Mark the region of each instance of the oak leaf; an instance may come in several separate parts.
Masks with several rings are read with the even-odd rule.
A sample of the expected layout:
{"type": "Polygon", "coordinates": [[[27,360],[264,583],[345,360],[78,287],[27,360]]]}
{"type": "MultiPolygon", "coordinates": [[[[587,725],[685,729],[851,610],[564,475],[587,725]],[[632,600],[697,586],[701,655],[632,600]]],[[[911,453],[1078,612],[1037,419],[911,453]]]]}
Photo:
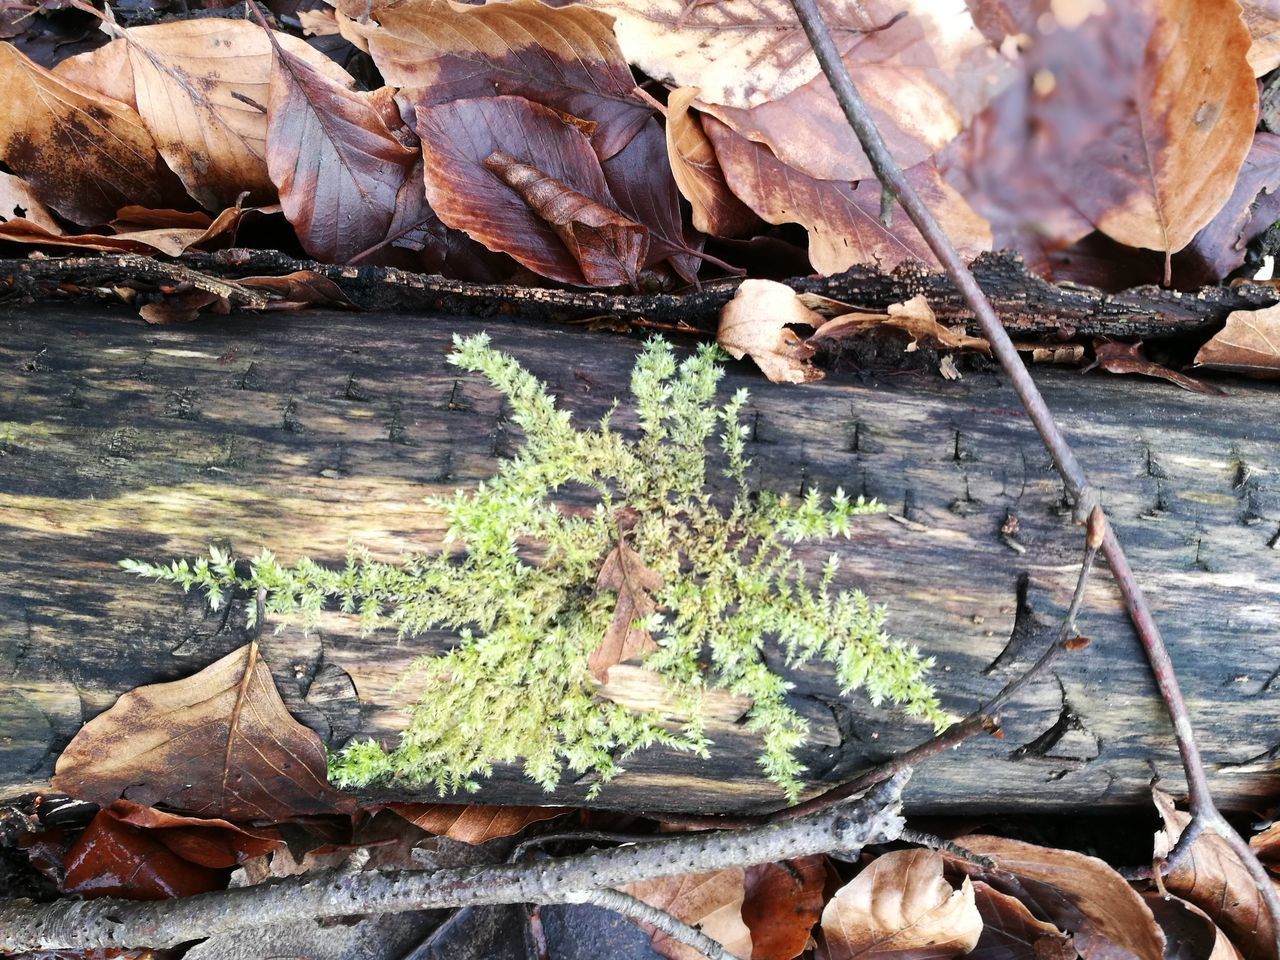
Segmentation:
{"type": "Polygon", "coordinates": [[[616,601],[610,625],[602,642],[590,655],[588,665],[593,676],[601,683],[607,682],[610,668],[618,663],[637,658],[658,648],[647,628],[641,623],[657,610],[652,594],[663,587],[663,579],[648,567],[623,538],[606,556],[597,577],[596,590],[616,591],[616,601]]]}
{"type": "Polygon", "coordinates": [[[790,287],[771,280],[749,279],[740,284],[732,300],[722,309],[716,341],[737,360],[749,354],[770,381],[777,383],[803,383],[823,379],[826,374],[809,363],[815,352],[814,347],[792,329],[791,325],[819,328],[825,323],[821,316],[804,305],[790,287]]]}
{"type": "MultiPolygon", "coordinates": [[[[621,890],[690,924],[720,943],[734,956],[747,957],[753,955],[751,934],[741,916],[745,892],[745,871],[738,867],[703,873],[672,876],[626,885],[621,890]]],[[[652,949],[669,960],[702,960],[703,953],[671,939],[659,930],[652,934],[652,949]]]]}
{"type": "Polygon", "coordinates": [[[896,851],[880,856],[837,892],[822,912],[819,960],[848,960],[877,957],[910,957],[925,960],[942,960],[969,952],[978,942],[982,926],[971,881],[966,877],[958,891],[943,876],[943,857],[936,852],[924,850],[896,851]]]}

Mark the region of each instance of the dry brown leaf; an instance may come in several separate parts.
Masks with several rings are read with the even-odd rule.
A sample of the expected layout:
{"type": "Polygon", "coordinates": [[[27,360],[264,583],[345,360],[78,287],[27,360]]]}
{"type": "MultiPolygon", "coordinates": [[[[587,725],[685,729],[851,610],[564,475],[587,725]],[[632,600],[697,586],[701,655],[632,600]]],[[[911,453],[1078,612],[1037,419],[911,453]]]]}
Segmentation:
{"type": "Polygon", "coordinates": [[[722,308],[716,341],[737,360],[749,354],[769,380],[775,383],[804,383],[823,379],[825,374],[808,362],[815,353],[814,348],[787,326],[793,324],[819,328],[824,318],[803,305],[790,287],[771,280],[747,279],[740,284],[732,300],[722,308]]]}
{"type": "Polygon", "coordinates": [[[678,88],[668,95],[666,123],[666,139],[672,173],[681,192],[692,208],[692,222],[695,228],[710,235],[731,238],[751,235],[760,224],[760,218],[729,189],[711,143],[703,129],[697,112],[690,109],[690,104],[699,92],[697,88],[678,88]]]}
{"type": "MultiPolygon", "coordinates": [[[[159,145],[162,154],[190,192],[206,209],[218,210],[235,205],[241,193],[249,191],[248,204],[274,203],[275,189],[267,170],[266,149],[268,99],[273,60],[268,32],[244,20],[202,18],[120,30],[110,45],[123,46],[131,69],[138,111],[159,145]]],[[[290,53],[332,83],[351,88],[354,79],[332,61],[296,37],[275,33],[276,40],[290,53]]],[[[110,56],[104,50],[93,53],[98,57],[110,56]]]]}
{"type": "MultiPolygon", "coordinates": [[[[627,885],[621,890],[690,924],[698,926],[705,934],[718,941],[736,956],[747,957],[752,955],[751,935],[741,915],[745,892],[745,871],[741,868],[731,868],[712,872],[669,877],[627,885]]],[[[704,960],[699,951],[671,939],[661,932],[654,931],[652,942],[653,949],[668,960],[704,960]]]]}
{"type": "Polygon", "coordinates": [[[823,324],[811,339],[834,340],[855,336],[869,329],[889,327],[903,331],[912,338],[906,352],[914,351],[921,339],[938,348],[949,350],[974,349],[990,354],[990,345],[985,339],[967,336],[962,329],[952,330],[940,324],[925,297],[918,295],[903,303],[891,304],[885,314],[850,313],[837,316],[823,324]]]}
{"type": "Polygon", "coordinates": [[[649,617],[657,609],[652,594],[663,587],[663,580],[657,573],[647,567],[637,553],[631,549],[624,539],[620,539],[617,546],[606,555],[596,581],[596,589],[616,591],[616,601],[611,623],[601,643],[590,655],[588,665],[593,676],[600,684],[608,681],[610,668],[616,664],[640,657],[658,648],[647,628],[637,623],[649,617]]]}
{"type": "Polygon", "coordinates": [[[339,31],[335,11],[329,7],[321,7],[315,9],[299,11],[298,18],[304,35],[321,37],[338,35],[339,31]]]}
{"type": "Polygon", "coordinates": [[[976,946],[968,956],[972,960],[1077,960],[1077,954],[1069,936],[1053,924],[1035,918],[1022,902],[995,889],[980,880],[974,883],[975,902],[983,923],[982,933],[976,946]]]}
{"type": "Polygon", "coordinates": [[[52,787],[80,799],[106,805],[119,797],[150,806],[158,804],[197,815],[239,821],[253,820],[280,821],[310,814],[348,813],[356,809],[354,800],[327,785],[325,750],[316,734],[293,719],[282,703],[267,665],[256,659],[241,697],[251,645],[245,645],[192,676],[176,681],[143,686],[121,696],[114,706],[85,724],[58,759],[52,787]],[[239,703],[238,722],[231,721],[239,703]]]}
{"type": "Polygon", "coordinates": [[[137,110],[137,102],[132,70],[126,43],[110,42],[93,50],[67,57],[52,68],[54,74],[65,80],[81,84],[115,100],[122,102],[137,110]]]}
{"type": "Polygon", "coordinates": [[[546,807],[408,803],[394,802],[387,805],[392,811],[429,833],[474,845],[517,834],[530,824],[561,816],[568,811],[562,808],[546,807]]]}
{"type": "Polygon", "coordinates": [[[818,952],[819,960],[849,960],[878,957],[918,960],[942,960],[969,952],[977,944],[982,928],[971,881],[966,877],[958,891],[943,877],[943,856],[933,851],[915,849],[891,852],[876,859],[848,884],[841,888],[823,910],[821,921],[822,936],[818,952]]]}
{"type": "Polygon", "coordinates": [[[1250,839],[1250,846],[1254,848],[1259,859],[1272,873],[1280,873],[1280,822],[1273,822],[1270,826],[1250,839]]]}
{"type": "Polygon", "coordinates": [[[610,287],[628,283],[634,285],[648,249],[648,231],[641,225],[608,208],[506,152],[499,149],[484,159],[484,166],[517,194],[542,221],[549,225],[577,262],[587,283],[593,286],[610,287]]]}
{"type": "Polygon", "coordinates": [[[261,276],[242,278],[238,282],[245,286],[268,290],[280,296],[281,300],[270,303],[267,309],[286,309],[309,305],[354,310],[359,309],[346,295],[336,282],[311,270],[301,270],[278,276],[261,276]]]}
{"type": "Polygon", "coordinates": [[[1176,897],[1162,895],[1156,892],[1147,892],[1143,896],[1164,933],[1168,944],[1165,960],[1243,960],[1242,956],[1218,926],[1199,908],[1176,897]]]}
{"type": "Polygon", "coordinates": [[[1234,311],[1228,315],[1224,329],[1211,338],[1196,354],[1195,363],[1199,366],[1233,371],[1257,376],[1272,377],[1280,376],[1280,305],[1253,311],[1234,311]]]}
{"type": "MultiPolygon", "coordinates": [[[[417,103],[430,104],[497,94],[519,96],[595,124],[592,144],[602,161],[619,152],[652,116],[652,110],[634,94],[635,81],[614,39],[609,18],[577,4],[554,9],[533,0],[510,0],[506,3],[471,5],[440,0],[412,0],[380,8],[373,15],[375,23],[355,24],[388,85],[420,89],[417,103]]],[[[364,14],[365,0],[340,6],[350,17],[364,14]]]]}
{"type": "MultiPolygon", "coordinates": [[[[908,259],[936,266],[936,258],[899,206],[895,205],[891,226],[887,227],[880,221],[880,187],[865,181],[855,188],[846,182],[814,179],[782,163],[766,147],[743,138],[714,117],[706,116],[702,121],[731,190],[768,223],[800,223],[809,233],[809,259],[817,272],[832,275],[857,264],[875,265],[885,271],[908,259]]],[[[935,165],[930,161],[912,168],[906,174],[966,260],[991,248],[991,231],[986,221],[972,210],[962,196],[942,180],[935,165]]]]}
{"type": "Polygon", "coordinates": [[[1073,936],[1073,945],[1086,960],[1111,960],[1119,948],[1138,960],[1163,960],[1165,942],[1151,912],[1138,894],[1113,868],[1097,858],[994,836],[970,835],[962,840],[966,849],[995,861],[996,869],[988,871],[967,862],[952,861],[953,865],[1007,895],[1011,895],[1073,936]]]}
{"type": "MultiPolygon", "coordinates": [[[[1206,830],[1193,844],[1183,860],[1164,880],[1167,890],[1201,908],[1239,946],[1253,958],[1273,960],[1277,957],[1273,921],[1255,883],[1245,867],[1223,838],[1206,830]]],[[[1160,790],[1153,790],[1153,800],[1165,826],[1155,836],[1154,857],[1162,858],[1168,855],[1190,820],[1190,815],[1177,810],[1172,797],[1160,790]]]]}
{"type": "Polygon", "coordinates": [[[826,878],[826,856],[819,854],[780,863],[762,864],[747,868],[745,878],[746,892],[741,912],[743,920],[751,932],[753,948],[750,960],[792,960],[800,955],[812,941],[810,934],[822,913],[826,878]]]}
{"type": "Polygon", "coordinates": [[[8,42],[0,45],[0,142],[0,159],[30,186],[43,203],[76,224],[95,225],[111,220],[119,208],[134,203],[157,207],[178,206],[185,194],[161,158],[155,140],[134,109],[75,82],[62,79],[33,62],[8,42]]]}
{"type": "Polygon", "coordinates": [[[1116,374],[1134,374],[1161,378],[1186,390],[1212,396],[1222,396],[1225,392],[1216,387],[1148,360],[1144,354],[1142,340],[1129,344],[1113,341],[1106,342],[1100,341],[1094,344],[1095,360],[1081,371],[1086,372],[1097,367],[1116,374]]]}
{"type": "Polygon", "coordinates": [[[0,171],[0,221],[8,221],[22,219],[52,233],[61,233],[61,229],[50,212],[39,199],[33,189],[23,179],[0,171]]]}
{"type": "Polygon", "coordinates": [[[388,130],[377,107],[368,96],[352,91],[281,46],[276,49],[269,90],[269,117],[266,133],[266,160],[272,182],[278,187],[281,204],[305,251],[318,261],[342,264],[386,239],[396,213],[398,198],[418,169],[418,152],[405,146],[388,130]]]}
{"type": "Polygon", "coordinates": [[[1280,66],[1280,3],[1275,0],[1242,0],[1244,21],[1250,33],[1251,43],[1248,54],[1248,62],[1257,78],[1280,66]]]}

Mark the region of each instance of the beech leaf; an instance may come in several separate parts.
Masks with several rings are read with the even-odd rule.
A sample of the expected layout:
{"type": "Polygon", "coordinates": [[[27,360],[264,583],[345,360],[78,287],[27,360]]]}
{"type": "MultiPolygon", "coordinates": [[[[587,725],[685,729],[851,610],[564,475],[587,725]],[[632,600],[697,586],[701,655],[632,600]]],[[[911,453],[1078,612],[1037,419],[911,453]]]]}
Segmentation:
{"type": "Polygon", "coordinates": [[[934,851],[920,850],[894,851],[877,858],[834,896],[823,910],[821,921],[822,938],[818,953],[820,960],[849,960],[878,957],[923,960],[943,960],[969,952],[978,942],[982,926],[971,881],[966,877],[958,891],[943,876],[943,857],[934,851]]]}
{"type": "Polygon", "coordinates": [[[415,125],[422,142],[427,199],[438,217],[448,226],[463,230],[492,250],[507,253],[528,268],[548,278],[577,285],[619,285],[637,275],[647,247],[647,230],[619,215],[598,160],[585,134],[551,109],[519,97],[499,96],[414,107],[415,125]],[[504,179],[508,158],[527,169],[512,174],[522,186],[518,190],[504,179]],[[579,199],[557,205],[554,195],[566,189],[579,199]],[[529,203],[532,196],[542,207],[540,212],[529,203]]]}
{"type": "Polygon", "coordinates": [[[746,892],[741,912],[743,920],[750,930],[753,945],[752,960],[792,960],[800,955],[812,941],[810,934],[822,913],[826,878],[826,855],[818,854],[783,862],[757,865],[747,868],[745,878],[746,892]]]}
{"type": "Polygon", "coordinates": [[[43,203],[76,224],[93,225],[111,221],[118,209],[132,202],[160,208],[179,204],[185,192],[161,159],[155,140],[134,109],[73,81],[65,80],[33,62],[8,42],[0,44],[0,85],[6,93],[0,99],[0,159],[30,186],[43,203]]]}
{"type": "Polygon", "coordinates": [[[983,922],[983,929],[977,945],[969,955],[970,960],[1077,960],[1077,954],[1068,936],[1054,924],[1037,919],[1023,903],[1014,897],[1004,894],[981,881],[975,881],[974,888],[976,905],[983,922]]]}
{"type": "MultiPolygon", "coordinates": [[[[735,956],[748,957],[753,954],[751,934],[741,916],[745,892],[745,871],[738,867],[703,873],[672,876],[626,885],[621,890],[700,929],[735,956]]],[[[652,933],[652,949],[669,960],[704,960],[702,953],[668,937],[659,930],[652,933]]]]}
{"type": "Polygon", "coordinates": [[[562,816],[566,811],[562,808],[523,806],[496,806],[480,804],[434,804],[394,802],[386,805],[395,813],[429,833],[473,845],[485,843],[493,839],[516,835],[530,824],[562,816]]]}
{"type": "Polygon", "coordinates": [[[666,136],[670,165],[675,182],[692,209],[692,222],[695,228],[710,235],[730,238],[750,235],[760,224],[760,218],[730,190],[711,143],[703,129],[697,111],[691,110],[690,105],[699,92],[698,88],[678,88],[669,94],[667,103],[666,136]]]}
{"type": "Polygon", "coordinates": [[[1280,305],[1251,311],[1234,311],[1227,316],[1225,327],[1200,348],[1194,362],[1200,366],[1268,377],[1280,376],[1280,305]]]}
{"type": "Polygon", "coordinates": [[[291,717],[280,698],[266,663],[256,658],[241,696],[251,645],[245,645],[192,676],[176,681],[143,686],[122,695],[114,706],[85,724],[58,759],[52,788],[104,806],[121,797],[148,806],[159,804],[194,814],[237,821],[253,820],[280,821],[306,814],[346,813],[355,809],[354,799],[331,788],[326,781],[326,757],[319,737],[291,717]]]}
{"type": "Polygon", "coordinates": [[[266,146],[267,165],[285,213],[307,254],[323,262],[342,263],[385,240],[396,213],[398,196],[416,169],[418,153],[404,145],[390,132],[370,98],[333,81],[285,48],[278,46],[271,75],[266,146]]]}
{"type": "Polygon", "coordinates": [[[1130,343],[1110,341],[1095,343],[1095,360],[1081,371],[1085,372],[1096,367],[1117,374],[1134,374],[1160,378],[1189,391],[1214,396],[1224,396],[1224,390],[1150,361],[1145,355],[1141,341],[1130,343]]]}
{"type": "Polygon", "coordinates": [[[947,350],[976,349],[990,355],[990,345],[985,339],[967,336],[962,329],[952,330],[940,324],[924,296],[918,295],[905,302],[890,304],[885,314],[851,313],[839,315],[824,323],[818,330],[813,339],[832,340],[855,336],[866,330],[884,326],[901,330],[909,335],[912,341],[907,348],[907,352],[914,351],[922,340],[936,347],[947,350]]]}
{"type": "Polygon", "coordinates": [[[662,578],[645,565],[637,553],[629,547],[624,538],[617,545],[606,555],[597,578],[596,589],[616,591],[616,601],[611,623],[601,644],[589,655],[588,666],[593,676],[601,683],[607,682],[610,667],[627,660],[632,660],[658,648],[642,622],[657,610],[652,594],[663,586],[662,578]]]}
{"type": "Polygon", "coordinates": [[[1206,913],[1194,905],[1171,895],[1163,895],[1153,891],[1143,895],[1165,935],[1169,945],[1165,960],[1243,960],[1242,955],[1206,913]]]}
{"type": "Polygon", "coordinates": [[[737,360],[749,354],[770,381],[777,383],[803,383],[823,379],[825,374],[808,362],[815,353],[814,347],[788,326],[801,325],[816,328],[823,326],[824,318],[804,305],[790,287],[771,280],[747,279],[740,284],[732,300],[722,309],[716,341],[737,360]]]}

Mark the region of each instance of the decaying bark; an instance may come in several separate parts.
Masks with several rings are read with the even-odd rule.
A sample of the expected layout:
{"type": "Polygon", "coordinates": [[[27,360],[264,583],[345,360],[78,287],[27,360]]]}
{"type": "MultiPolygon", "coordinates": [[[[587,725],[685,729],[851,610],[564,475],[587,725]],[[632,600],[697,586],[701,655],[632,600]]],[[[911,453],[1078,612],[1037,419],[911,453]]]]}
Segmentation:
{"type": "MultiPolygon", "coordinates": [[[[132,687],[190,675],[244,642],[243,604],[211,616],[196,598],[132,579],[115,565],[119,558],[191,555],[213,540],[247,555],[268,544],[282,556],[340,560],[351,539],[388,558],[439,543],[440,522],[420,500],[484,478],[518,444],[494,390],[445,364],[451,334],[483,330],[538,374],[587,424],[624,391],[637,343],[611,334],[439,316],[311,313],[218,319],[181,327],[146,327],[123,309],[112,315],[63,310],[12,312],[0,319],[0,513],[8,548],[0,559],[0,795],[47,784],[57,753],[82,724],[132,687]]],[[[955,384],[921,373],[865,381],[842,375],[801,389],[770,386],[745,365],[734,365],[725,388],[750,387],[750,452],[760,484],[782,491],[837,486],[882,499],[892,515],[866,520],[853,540],[833,545],[847,561],[842,579],[889,606],[891,629],[938,658],[937,679],[948,708],[965,713],[1034,657],[1070,598],[1084,535],[1070,523],[1059,482],[1010,390],[997,374],[970,374],[955,384]]],[[[1224,807],[1244,807],[1265,793],[1280,743],[1274,719],[1280,661],[1277,471],[1280,401],[1268,388],[1238,383],[1221,399],[1136,380],[1046,371],[1042,387],[1094,477],[1168,637],[1224,807]]],[[[908,810],[981,811],[1142,804],[1154,768],[1176,792],[1181,778],[1167,723],[1111,581],[1098,573],[1080,626],[1094,642],[1028,691],[1005,719],[1005,739],[971,743],[921,770],[907,795],[908,810]]],[[[338,743],[353,735],[391,737],[403,718],[390,685],[415,655],[448,646],[446,634],[398,643],[392,635],[362,636],[336,615],[308,635],[292,629],[264,638],[264,653],[295,715],[338,743]]],[[[775,805],[778,792],[755,771],[755,748],[728,702],[710,725],[716,745],[710,761],[654,751],[634,758],[597,802],[630,809],[740,811],[775,805]]],[[[826,670],[796,670],[795,705],[813,724],[807,760],[816,784],[833,782],[926,736],[927,730],[836,691],[826,670]]],[[[568,783],[550,797],[505,770],[478,798],[509,802],[579,802],[588,785],[568,783]]],[[[833,548],[823,543],[809,554],[816,564],[833,548]]]]}

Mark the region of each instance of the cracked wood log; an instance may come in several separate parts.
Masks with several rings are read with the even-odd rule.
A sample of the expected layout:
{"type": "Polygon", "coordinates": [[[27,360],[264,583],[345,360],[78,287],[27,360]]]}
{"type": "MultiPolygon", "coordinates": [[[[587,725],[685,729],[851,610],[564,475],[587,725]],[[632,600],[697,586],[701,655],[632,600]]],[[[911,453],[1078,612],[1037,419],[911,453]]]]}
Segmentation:
{"type": "MultiPolygon", "coordinates": [[[[420,500],[481,481],[516,444],[495,391],[444,363],[451,335],[482,329],[539,375],[584,423],[598,418],[624,386],[638,344],[620,336],[490,320],[309,312],[151,328],[126,315],[64,308],[0,315],[0,636],[0,797],[47,785],[57,755],[83,723],[135,686],[186,677],[245,642],[242,602],[215,616],[196,598],[125,575],[117,560],[192,555],[214,540],[247,555],[268,544],[281,556],[340,560],[351,539],[388,558],[439,543],[441,524],[420,500]]],[[[732,365],[725,388],[750,387],[750,450],[759,484],[781,490],[837,486],[882,499],[894,515],[869,518],[839,550],[846,560],[842,580],[888,606],[891,630],[934,656],[945,707],[964,713],[1034,658],[1070,598],[1083,539],[1062,504],[1062,488],[1013,394],[998,374],[970,374],[955,384],[921,373],[864,381],[841,375],[805,388],[770,386],[745,364],[732,365]]],[[[1045,371],[1041,385],[1100,488],[1170,643],[1222,804],[1248,808],[1275,791],[1280,687],[1280,487],[1280,397],[1265,387],[1237,383],[1226,398],[1207,398],[1142,380],[1045,371]]],[[[928,763],[912,783],[907,807],[915,811],[981,812],[1145,805],[1153,770],[1176,792],[1182,780],[1166,718],[1110,578],[1102,570],[1093,581],[1080,628],[1095,642],[1022,694],[1006,716],[1004,740],[982,739],[928,763]]],[[[263,652],[293,713],[336,745],[352,735],[391,738],[403,719],[390,685],[412,657],[450,642],[442,633],[399,643],[390,635],[366,636],[335,614],[308,635],[292,628],[264,638],[263,652]]],[[[756,748],[726,705],[710,725],[716,744],[710,761],[654,750],[634,757],[596,804],[650,810],[742,811],[774,806],[779,794],[755,769],[756,748]]],[[[794,703],[813,725],[806,760],[816,785],[835,781],[924,737],[928,731],[855,696],[840,698],[826,669],[794,670],[794,703]]],[[[551,796],[504,769],[478,796],[494,802],[580,802],[587,785],[567,784],[551,796]]]]}

